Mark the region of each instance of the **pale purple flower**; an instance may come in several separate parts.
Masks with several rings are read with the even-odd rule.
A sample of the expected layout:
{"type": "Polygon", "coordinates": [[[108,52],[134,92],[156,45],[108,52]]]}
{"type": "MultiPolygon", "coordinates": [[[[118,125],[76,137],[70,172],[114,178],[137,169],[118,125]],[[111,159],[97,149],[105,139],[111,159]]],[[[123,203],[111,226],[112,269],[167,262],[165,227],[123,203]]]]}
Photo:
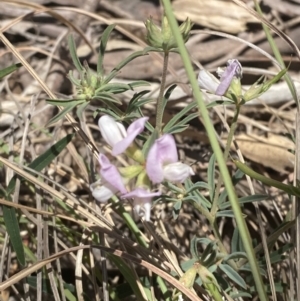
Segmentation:
{"type": "Polygon", "coordinates": [[[151,206],[152,198],[156,196],[160,196],[162,194],[159,192],[151,192],[143,188],[140,187],[128,193],[122,195],[122,198],[133,198],[134,200],[134,209],[136,213],[138,216],[142,216],[144,217],[146,221],[150,221],[151,206]]]}
{"type": "Polygon", "coordinates": [[[218,70],[218,74],[220,78],[220,83],[215,92],[215,94],[221,96],[225,94],[231,83],[234,77],[239,78],[243,77],[242,76],[242,67],[238,60],[234,59],[230,60],[228,60],[226,69],[224,71],[221,69],[218,70]]]}
{"type": "Polygon", "coordinates": [[[112,147],[112,155],[116,156],[124,152],[130,145],[134,140],[144,129],[145,124],[149,117],[142,117],[138,119],[131,123],[126,131],[125,127],[121,123],[117,122],[110,116],[105,115],[99,118],[98,123],[102,136],[107,143],[112,147]]]}
{"type": "Polygon", "coordinates": [[[123,194],[127,192],[121,176],[118,170],[114,165],[110,163],[109,159],[103,154],[99,154],[99,162],[101,166],[100,169],[100,173],[101,179],[96,182],[90,185],[90,189],[94,198],[100,202],[106,202],[114,195],[119,192],[123,194]]]}
{"type": "Polygon", "coordinates": [[[204,69],[201,69],[198,76],[198,83],[201,89],[204,89],[211,93],[221,96],[225,94],[231,83],[234,77],[238,78],[242,78],[242,67],[238,60],[232,59],[233,60],[228,60],[226,69],[218,68],[217,73],[221,80],[219,80],[211,73],[204,69]]]}
{"type": "Polygon", "coordinates": [[[171,134],[164,134],[163,136],[156,140],[150,149],[147,157],[146,168],[147,174],[150,179],[153,183],[160,183],[164,180],[181,183],[185,181],[189,176],[194,175],[194,173],[191,167],[178,161],[178,157],[176,145],[174,138],[171,134]]]}
{"type": "Polygon", "coordinates": [[[110,161],[105,155],[100,153],[99,156],[99,162],[101,167],[100,170],[101,180],[102,178],[105,183],[108,183],[114,188],[118,191],[119,191],[123,194],[127,192],[127,191],[123,182],[123,180],[116,166],[112,165],[110,161]]]}

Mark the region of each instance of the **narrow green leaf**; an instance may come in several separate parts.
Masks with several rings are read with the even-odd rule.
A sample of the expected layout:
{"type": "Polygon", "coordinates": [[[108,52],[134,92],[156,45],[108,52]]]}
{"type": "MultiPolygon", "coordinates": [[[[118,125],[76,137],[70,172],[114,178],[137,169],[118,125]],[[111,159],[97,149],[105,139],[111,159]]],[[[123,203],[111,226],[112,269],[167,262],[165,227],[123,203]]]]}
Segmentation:
{"type": "Polygon", "coordinates": [[[194,184],[188,189],[187,188],[186,194],[189,194],[195,190],[202,189],[207,189],[208,191],[209,187],[208,184],[205,182],[199,181],[201,182],[197,182],[194,184]]]}
{"type": "Polygon", "coordinates": [[[252,299],[252,295],[246,292],[240,291],[232,293],[231,292],[230,297],[233,299],[239,299],[237,298],[242,299],[243,297],[246,298],[250,298],[250,300],[252,299]]]}
{"type": "Polygon", "coordinates": [[[228,217],[233,218],[235,217],[233,211],[231,210],[224,210],[222,211],[218,211],[216,214],[217,217],[228,217]]]}
{"type": "Polygon", "coordinates": [[[184,190],[180,187],[176,186],[178,185],[173,184],[170,182],[166,182],[165,184],[166,188],[172,192],[174,192],[176,194],[183,194],[184,192],[184,190]]]}
{"type": "Polygon", "coordinates": [[[187,123],[195,118],[197,118],[199,115],[199,113],[197,112],[193,113],[191,113],[179,122],[178,121],[178,125],[183,125],[187,124],[187,123]]]}
{"type": "Polygon", "coordinates": [[[245,164],[239,161],[234,160],[235,165],[246,174],[255,179],[269,186],[275,187],[288,193],[288,194],[300,197],[300,189],[294,186],[285,184],[281,182],[266,177],[256,172],[250,168],[245,164]]]}
{"type": "Polygon", "coordinates": [[[238,229],[239,228],[235,228],[233,232],[233,234],[231,240],[231,252],[234,253],[239,252],[242,250],[239,247],[239,243],[240,237],[238,229]]]}
{"type": "Polygon", "coordinates": [[[132,89],[137,87],[146,86],[150,86],[150,83],[144,80],[141,80],[137,81],[131,82],[128,84],[131,88],[132,89]]]}
{"type": "MultiPolygon", "coordinates": [[[[245,265],[240,268],[239,271],[244,272],[242,271],[246,272],[250,272],[251,274],[251,269],[249,263],[245,265]]],[[[266,276],[267,274],[265,270],[263,268],[259,267],[259,271],[261,275],[266,276]]],[[[251,288],[250,289],[251,291],[251,288]]]]}
{"type": "Polygon", "coordinates": [[[198,245],[199,238],[195,237],[193,237],[190,243],[190,252],[192,256],[192,258],[196,258],[199,259],[198,253],[198,249],[197,245],[198,245]]]}
{"type": "Polygon", "coordinates": [[[150,92],[150,90],[144,90],[138,93],[135,93],[134,95],[129,102],[129,103],[126,109],[126,115],[131,114],[129,113],[135,112],[138,107],[140,107],[148,102],[152,101],[152,99],[146,99],[140,100],[144,95],[150,92]]]}
{"type": "Polygon", "coordinates": [[[233,105],[234,103],[234,101],[230,100],[215,100],[217,101],[213,101],[206,105],[207,109],[212,108],[216,106],[225,105],[225,106],[228,105],[233,105]]]}
{"type": "Polygon", "coordinates": [[[230,266],[226,264],[220,264],[219,267],[229,278],[237,284],[244,288],[245,290],[247,287],[247,286],[243,278],[230,266]]]}
{"type": "Polygon", "coordinates": [[[143,51],[139,51],[135,52],[126,58],[116,66],[106,78],[105,77],[104,84],[110,82],[117,74],[121,69],[131,61],[136,58],[142,56],[146,55],[148,54],[143,51]]]}
{"type": "Polygon", "coordinates": [[[49,104],[57,106],[65,107],[69,107],[71,105],[78,105],[86,101],[84,100],[86,99],[46,99],[46,102],[49,104]]]}
{"type": "Polygon", "coordinates": [[[179,214],[180,210],[182,206],[182,201],[181,200],[177,201],[175,204],[174,202],[172,213],[174,220],[176,220],[179,214]]]}
{"type": "MultiPolygon", "coordinates": [[[[227,196],[228,196],[227,191],[228,190],[224,189],[219,196],[218,201],[218,205],[220,209],[222,205],[226,200],[227,196]]],[[[226,204],[229,203],[228,201],[226,204]]],[[[224,209],[223,207],[222,209],[224,209]]]]}
{"type": "Polygon", "coordinates": [[[178,85],[174,84],[170,86],[167,90],[164,95],[163,100],[162,112],[164,112],[166,105],[170,97],[174,90],[177,86],[178,85]]]}
{"type": "Polygon", "coordinates": [[[74,77],[73,72],[74,71],[70,70],[67,76],[67,77],[75,86],[80,87],[81,85],[81,81],[78,79],[74,77]]]}
{"type": "MultiPolygon", "coordinates": [[[[248,196],[242,197],[238,199],[239,203],[242,204],[250,203],[260,201],[266,200],[269,196],[267,195],[252,195],[248,196]]],[[[227,208],[231,206],[230,202],[226,202],[219,205],[219,208],[222,210],[227,208]]]]}
{"type": "Polygon", "coordinates": [[[203,206],[205,208],[211,208],[211,202],[204,197],[198,190],[192,192],[192,196],[191,194],[190,196],[195,202],[201,206],[203,206]]]}
{"type": "Polygon", "coordinates": [[[187,125],[177,125],[173,126],[170,130],[169,128],[168,132],[170,134],[180,133],[186,130],[189,126],[187,125]]]}
{"type": "Polygon", "coordinates": [[[68,39],[68,43],[71,57],[74,64],[76,68],[79,72],[80,73],[84,71],[84,68],[81,63],[77,55],[76,46],[72,35],[69,35],[68,39]]]}
{"type": "Polygon", "coordinates": [[[17,64],[12,65],[1,70],[0,71],[0,80],[4,77],[11,73],[15,71],[23,65],[21,63],[17,63],[17,64]]]}
{"type": "Polygon", "coordinates": [[[107,26],[102,35],[100,42],[99,52],[97,66],[97,74],[101,76],[101,77],[104,75],[103,62],[104,57],[107,44],[109,37],[114,28],[115,28],[115,24],[110,24],[112,25],[107,26]]]}
{"type": "Polygon", "coordinates": [[[229,256],[224,257],[223,261],[226,262],[230,260],[235,259],[246,258],[247,260],[247,254],[244,252],[234,252],[228,255],[229,256]]]}
{"type": "Polygon", "coordinates": [[[105,84],[100,87],[95,91],[95,95],[97,95],[101,92],[109,92],[115,94],[122,93],[129,90],[132,90],[131,86],[129,84],[117,83],[108,83],[106,84],[105,84]]]}
{"type": "Polygon", "coordinates": [[[212,154],[211,158],[210,158],[207,172],[208,178],[208,182],[210,198],[212,200],[214,199],[215,187],[215,156],[216,155],[212,154]]]}
{"type": "Polygon", "coordinates": [[[45,127],[47,127],[56,122],[62,119],[63,117],[77,106],[77,103],[71,103],[70,105],[66,107],[62,110],[55,116],[49,121],[45,127]]]}
{"type": "Polygon", "coordinates": [[[121,101],[111,93],[109,92],[100,92],[100,93],[92,98],[94,100],[99,100],[106,104],[109,108],[114,109],[110,106],[115,103],[121,105],[121,101]]]}
{"type": "MultiPolygon", "coordinates": [[[[188,128],[189,127],[188,122],[199,116],[199,114],[197,111],[196,113],[192,113],[187,116],[176,124],[168,129],[168,133],[174,133],[181,132],[188,128]]],[[[164,131],[165,133],[165,128],[164,131]]]]}
{"type": "Polygon", "coordinates": [[[78,106],[76,112],[76,114],[80,121],[84,120],[83,119],[83,115],[86,108],[89,104],[89,102],[85,102],[79,105],[78,106]]]}
{"type": "Polygon", "coordinates": [[[165,126],[163,130],[165,132],[163,133],[168,133],[170,128],[176,124],[179,120],[191,110],[196,107],[196,102],[193,101],[173,117],[171,119],[165,126]]]}
{"type": "MultiPolygon", "coordinates": [[[[120,271],[130,285],[132,289],[137,300],[144,300],[136,280],[136,276],[132,271],[130,268],[122,258],[109,254],[107,254],[108,258],[118,267],[118,271],[120,271]]],[[[146,294],[147,292],[148,291],[150,290],[144,286],[143,287],[143,288],[146,294]]]]}
{"type": "Polygon", "coordinates": [[[196,262],[197,258],[193,258],[191,259],[190,259],[181,263],[180,264],[181,267],[184,272],[185,272],[192,267],[195,262],[196,262]]]}
{"type": "Polygon", "coordinates": [[[201,257],[201,261],[202,261],[204,266],[208,267],[212,268],[210,267],[214,267],[217,268],[215,267],[217,266],[213,265],[217,260],[217,250],[213,249],[211,252],[211,253],[204,257],[204,256],[201,257]]]}
{"type": "Polygon", "coordinates": [[[74,133],[67,135],[52,146],[37,158],[28,165],[28,167],[37,171],[40,171],[50,164],[61,152],[67,145],[72,139],[75,135],[74,133]]]}
{"type": "MultiPolygon", "coordinates": [[[[232,178],[232,182],[234,186],[243,178],[244,174],[240,169],[237,169],[237,170],[232,178]]],[[[227,191],[225,188],[221,193],[219,197],[218,202],[219,206],[224,203],[227,197],[228,196],[227,191]]]]}
{"type": "MultiPolygon", "coordinates": [[[[16,214],[15,208],[6,206],[3,206],[3,216],[6,229],[7,232],[10,238],[11,243],[13,248],[16,253],[17,258],[19,262],[24,267],[26,263],[25,256],[22,239],[20,235],[20,230],[18,220],[16,214]]],[[[11,201],[11,199],[7,197],[7,200],[11,201]]]]}
{"type": "MultiPolygon", "coordinates": [[[[215,247],[215,243],[214,242],[210,242],[206,247],[201,256],[201,261],[202,263],[206,262],[208,258],[212,253],[213,252],[215,247]]],[[[208,265],[207,265],[205,266],[210,266],[208,265]]]]}

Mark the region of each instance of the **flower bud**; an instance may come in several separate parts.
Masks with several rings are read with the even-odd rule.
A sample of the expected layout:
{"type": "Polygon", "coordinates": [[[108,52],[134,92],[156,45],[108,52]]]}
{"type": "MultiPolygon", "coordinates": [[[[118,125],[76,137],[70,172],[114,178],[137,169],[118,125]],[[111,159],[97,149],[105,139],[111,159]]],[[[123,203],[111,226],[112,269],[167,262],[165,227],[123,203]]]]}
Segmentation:
{"type": "Polygon", "coordinates": [[[245,102],[250,101],[250,100],[258,97],[265,92],[274,84],[277,82],[286,74],[287,70],[288,69],[282,69],[277,75],[271,79],[261,84],[254,83],[244,94],[244,96],[243,98],[245,102]]]}
{"type": "Polygon", "coordinates": [[[156,25],[154,23],[152,19],[152,18],[146,20],[145,24],[147,32],[146,39],[147,43],[151,46],[157,48],[161,48],[163,43],[163,37],[162,39],[161,29],[156,25]]]}
{"type": "MultiPolygon", "coordinates": [[[[223,71],[224,70],[220,69],[219,68],[217,72],[220,78],[220,84],[217,89],[215,94],[220,96],[225,95],[234,78],[239,79],[242,77],[242,67],[238,60],[234,59],[230,60],[228,60],[226,69],[223,71]]],[[[235,94],[236,97],[240,97],[241,93],[238,95],[235,94]]],[[[237,89],[235,86],[235,90],[241,90],[241,88],[237,89]]],[[[240,81],[239,84],[240,86],[240,81]]]]}
{"type": "Polygon", "coordinates": [[[263,90],[263,84],[260,84],[258,85],[255,83],[244,93],[243,98],[245,102],[249,101],[260,96],[264,91],[263,90]]]}
{"type": "Polygon", "coordinates": [[[197,264],[194,264],[191,268],[187,270],[179,280],[179,282],[185,286],[186,288],[191,289],[193,287],[195,280],[195,279],[197,272],[197,264]]]}
{"type": "Polygon", "coordinates": [[[204,266],[200,264],[198,265],[197,266],[197,273],[198,273],[200,278],[202,282],[205,286],[208,285],[212,284],[213,286],[218,288],[220,291],[220,288],[216,279],[211,271],[210,271],[204,266]]]}
{"type": "MultiPolygon", "coordinates": [[[[234,98],[240,99],[242,95],[242,88],[240,78],[238,78],[234,77],[231,82],[229,89],[230,93],[234,95],[236,97],[234,98]]],[[[225,95],[226,97],[226,94],[225,95]]]]}
{"type": "MultiPolygon", "coordinates": [[[[148,19],[145,24],[147,30],[147,34],[146,39],[148,44],[153,47],[161,49],[166,52],[170,51],[172,49],[177,47],[177,44],[166,16],[164,16],[162,20],[162,24],[161,29],[153,23],[152,19],[148,19]]],[[[180,25],[179,29],[185,43],[188,40],[192,26],[191,20],[188,18],[180,25]]]]}

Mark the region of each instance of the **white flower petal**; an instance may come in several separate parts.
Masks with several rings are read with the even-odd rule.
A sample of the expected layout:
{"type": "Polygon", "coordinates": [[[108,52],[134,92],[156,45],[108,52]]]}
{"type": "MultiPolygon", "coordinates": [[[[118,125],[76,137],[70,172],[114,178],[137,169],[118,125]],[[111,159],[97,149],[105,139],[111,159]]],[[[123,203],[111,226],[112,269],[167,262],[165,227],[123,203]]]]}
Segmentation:
{"type": "Polygon", "coordinates": [[[120,123],[115,121],[112,117],[107,115],[103,115],[99,120],[98,123],[101,134],[104,140],[112,147],[116,144],[124,139],[127,135],[125,127],[120,123]]]}
{"type": "Polygon", "coordinates": [[[102,185],[101,180],[96,181],[98,182],[93,183],[90,185],[90,189],[94,198],[98,201],[102,203],[106,203],[116,192],[114,188],[108,184],[104,185],[102,185]]]}
{"type": "Polygon", "coordinates": [[[206,70],[205,69],[201,69],[198,76],[198,83],[201,89],[204,89],[208,91],[209,92],[214,94],[216,90],[220,83],[220,81],[212,74],[206,70]]]}
{"type": "Polygon", "coordinates": [[[177,162],[175,163],[169,164],[164,166],[163,170],[164,174],[164,179],[171,182],[183,183],[189,176],[194,175],[194,173],[192,169],[189,165],[181,163],[182,162],[177,162]]]}

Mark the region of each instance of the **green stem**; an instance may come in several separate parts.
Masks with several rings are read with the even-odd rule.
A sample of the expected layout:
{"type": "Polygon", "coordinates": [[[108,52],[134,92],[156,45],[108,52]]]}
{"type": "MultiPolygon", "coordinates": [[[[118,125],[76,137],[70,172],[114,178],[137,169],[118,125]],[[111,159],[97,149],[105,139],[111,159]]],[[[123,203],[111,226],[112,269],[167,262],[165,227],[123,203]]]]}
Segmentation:
{"type": "Polygon", "coordinates": [[[242,213],[228,169],[221,149],[215,134],[214,128],[211,121],[204,101],[198,85],[190,59],[188,52],[186,48],[171,6],[170,0],[162,0],[167,18],[171,27],[172,32],[177,43],[180,54],[195,97],[199,109],[199,113],[202,115],[202,119],[206,129],[210,142],[218,163],[220,171],[224,180],[224,184],[228,194],[228,198],[231,204],[239,230],[249,262],[260,301],[266,301],[268,300],[263,282],[255,255],[251,241],[251,237],[242,213]]]}
{"type": "MultiPolygon", "coordinates": [[[[230,129],[227,140],[226,145],[224,152],[224,161],[227,162],[228,157],[231,146],[236,128],[237,126],[237,122],[240,110],[240,106],[241,105],[237,104],[233,120],[230,129]]],[[[218,200],[220,192],[221,187],[223,183],[223,179],[221,174],[220,173],[215,191],[211,212],[211,213],[214,218],[218,209],[218,200]]]]}
{"type": "Polygon", "coordinates": [[[209,283],[205,285],[206,287],[206,289],[210,294],[214,301],[221,301],[223,300],[222,296],[219,291],[215,284],[211,283],[209,283]]]}
{"type": "MultiPolygon", "coordinates": [[[[124,208],[120,203],[117,197],[112,197],[112,202],[116,205],[116,209],[127,225],[136,238],[139,244],[145,248],[149,248],[149,246],[142,236],[140,231],[138,227],[132,218],[132,217],[124,208]]],[[[163,279],[159,276],[157,276],[157,282],[164,296],[165,295],[166,296],[166,300],[171,300],[169,295],[168,294],[168,289],[163,279]]]]}
{"type": "Polygon", "coordinates": [[[166,77],[168,68],[169,52],[164,52],[164,59],[163,64],[162,77],[161,81],[160,90],[157,102],[156,109],[156,130],[160,133],[162,129],[163,123],[162,125],[164,106],[164,93],[166,81],[166,77]]]}
{"type": "MultiPolygon", "coordinates": [[[[210,224],[215,237],[216,242],[221,252],[227,255],[228,253],[222,241],[222,239],[217,225],[215,221],[215,219],[211,213],[200,205],[195,202],[191,203],[194,207],[196,209],[202,214],[204,215],[210,224]]],[[[231,266],[233,268],[236,270],[237,270],[237,266],[233,260],[232,260],[228,262],[231,266]]]]}

